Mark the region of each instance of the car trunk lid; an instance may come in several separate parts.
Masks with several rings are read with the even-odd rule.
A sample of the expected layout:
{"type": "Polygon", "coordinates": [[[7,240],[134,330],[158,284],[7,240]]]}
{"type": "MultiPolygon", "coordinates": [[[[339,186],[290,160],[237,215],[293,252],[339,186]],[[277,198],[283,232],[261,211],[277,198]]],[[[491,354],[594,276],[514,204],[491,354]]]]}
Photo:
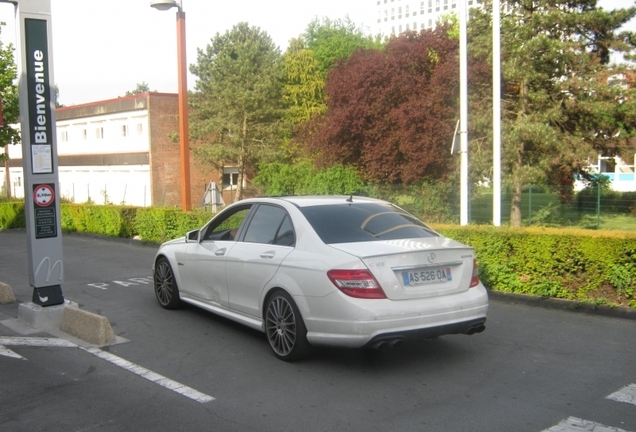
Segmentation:
{"type": "Polygon", "coordinates": [[[329,246],[358,257],[367,267],[380,284],[387,297],[392,300],[401,300],[439,296],[462,292],[469,288],[473,274],[474,252],[472,248],[450,239],[442,237],[333,244],[329,246]]]}

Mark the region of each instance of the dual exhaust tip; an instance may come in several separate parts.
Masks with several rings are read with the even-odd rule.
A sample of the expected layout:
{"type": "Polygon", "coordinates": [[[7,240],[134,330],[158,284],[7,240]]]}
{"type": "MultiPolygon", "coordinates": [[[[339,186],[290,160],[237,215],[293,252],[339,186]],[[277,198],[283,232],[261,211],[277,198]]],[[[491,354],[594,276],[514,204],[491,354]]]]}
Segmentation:
{"type": "MultiPolygon", "coordinates": [[[[397,337],[390,339],[385,339],[377,341],[371,345],[371,348],[379,351],[383,351],[392,348],[396,348],[404,343],[404,337],[397,337]]],[[[460,332],[464,334],[471,335],[483,332],[486,328],[484,324],[480,324],[474,325],[463,331],[460,332]]]]}
{"type": "Polygon", "coordinates": [[[375,342],[372,346],[372,348],[376,350],[383,351],[388,349],[397,347],[403,344],[404,340],[403,338],[396,338],[394,339],[382,340],[375,342]]]}
{"type": "Polygon", "coordinates": [[[465,334],[470,335],[483,332],[485,329],[485,325],[481,324],[476,326],[471,326],[465,333],[465,334]]]}

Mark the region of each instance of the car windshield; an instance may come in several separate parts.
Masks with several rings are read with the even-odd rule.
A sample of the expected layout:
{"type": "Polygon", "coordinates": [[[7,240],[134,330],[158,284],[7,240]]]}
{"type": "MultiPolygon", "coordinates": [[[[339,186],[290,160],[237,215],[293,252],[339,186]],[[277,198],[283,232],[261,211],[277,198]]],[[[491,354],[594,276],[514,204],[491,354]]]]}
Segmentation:
{"type": "Polygon", "coordinates": [[[325,244],[416,238],[439,236],[439,235],[416,218],[394,206],[377,203],[353,203],[349,204],[336,204],[301,207],[301,211],[325,244]]]}

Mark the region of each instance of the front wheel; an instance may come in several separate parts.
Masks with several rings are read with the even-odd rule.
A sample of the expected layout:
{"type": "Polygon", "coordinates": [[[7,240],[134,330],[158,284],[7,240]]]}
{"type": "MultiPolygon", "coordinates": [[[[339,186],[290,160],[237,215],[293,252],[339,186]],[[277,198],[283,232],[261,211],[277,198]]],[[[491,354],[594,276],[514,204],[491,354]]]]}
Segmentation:
{"type": "Polygon", "coordinates": [[[265,327],[268,340],[271,348],[276,356],[280,359],[286,361],[294,361],[305,357],[309,354],[311,347],[306,338],[307,331],[299,311],[290,295],[283,291],[276,291],[268,300],[266,305],[265,322],[265,327]]]}
{"type": "Polygon", "coordinates": [[[182,305],[176,280],[172,269],[167,259],[161,256],[156,263],[154,273],[154,289],[157,300],[162,307],[166,309],[176,309],[182,305]]]}

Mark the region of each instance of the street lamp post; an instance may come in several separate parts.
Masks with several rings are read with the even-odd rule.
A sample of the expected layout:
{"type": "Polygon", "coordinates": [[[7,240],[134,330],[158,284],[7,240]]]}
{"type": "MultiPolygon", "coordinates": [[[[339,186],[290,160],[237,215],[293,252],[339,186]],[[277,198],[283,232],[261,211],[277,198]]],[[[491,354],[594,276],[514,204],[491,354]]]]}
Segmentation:
{"type": "Polygon", "coordinates": [[[190,176],[189,147],[188,110],[187,75],[186,48],[185,15],[182,9],[182,2],[174,0],[151,0],[150,6],[162,11],[177,7],[177,44],[178,66],[178,90],[180,153],[182,210],[187,211],[191,210],[190,176]]]}

